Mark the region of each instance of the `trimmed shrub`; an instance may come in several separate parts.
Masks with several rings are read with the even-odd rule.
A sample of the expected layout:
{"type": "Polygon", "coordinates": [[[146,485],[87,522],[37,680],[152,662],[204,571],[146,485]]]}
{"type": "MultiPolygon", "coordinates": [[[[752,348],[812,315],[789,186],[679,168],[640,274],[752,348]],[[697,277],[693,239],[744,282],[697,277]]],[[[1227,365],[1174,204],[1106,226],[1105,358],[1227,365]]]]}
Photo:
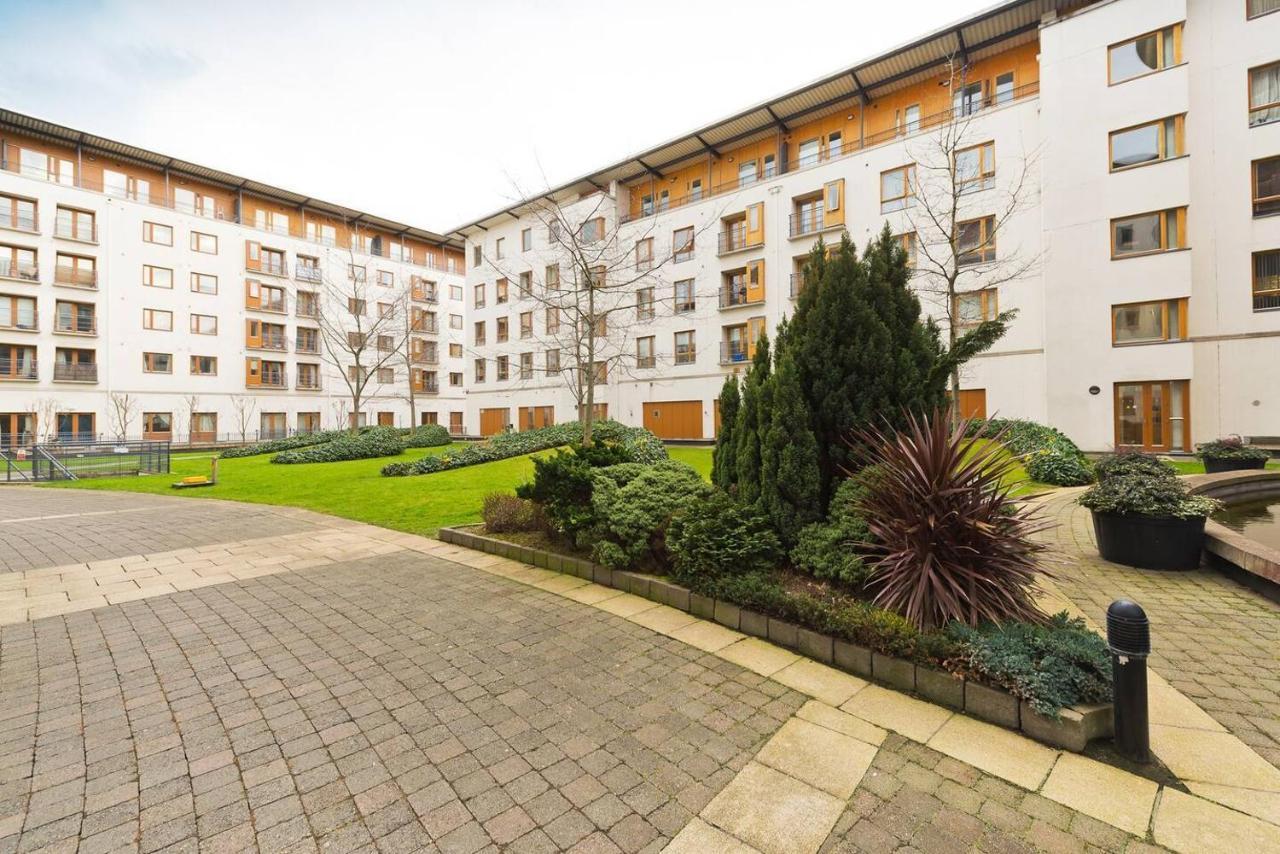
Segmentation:
{"type": "Polygon", "coordinates": [[[1094,469],[1100,483],[1115,478],[1130,476],[1148,477],[1163,480],[1175,479],[1178,471],[1171,465],[1150,454],[1137,451],[1127,451],[1106,456],[1095,463],[1094,469]]]}
{"type": "Polygon", "coordinates": [[[870,466],[854,477],[841,482],[832,498],[827,522],[811,524],[801,530],[797,543],[790,553],[791,562],[795,568],[816,578],[852,589],[860,587],[870,575],[870,567],[864,551],[872,538],[859,504],[865,497],[869,480],[876,468],[870,466]]]}
{"type": "Polygon", "coordinates": [[[537,503],[541,508],[552,530],[574,541],[579,531],[591,525],[594,520],[591,507],[592,485],[592,467],[587,458],[578,453],[580,446],[575,446],[567,450],[557,450],[554,454],[533,460],[534,476],[532,481],[518,486],[515,493],[519,498],[537,503]]]}
{"type": "Polygon", "coordinates": [[[1072,440],[1059,430],[1027,420],[1017,419],[989,419],[970,422],[969,433],[972,437],[992,439],[998,437],[1012,452],[1020,457],[1029,476],[1039,482],[1062,486],[1084,485],[1094,481],[1088,460],[1072,440]]]}
{"type": "Polygon", "coordinates": [[[1063,611],[1042,625],[1011,621],[1002,625],[986,624],[976,628],[958,624],[950,626],[947,633],[959,648],[959,658],[970,672],[989,684],[1006,689],[1027,702],[1039,713],[1057,717],[1061,708],[1079,703],[1109,702],[1112,697],[1111,664],[1106,641],[1087,627],[1082,619],[1071,619],[1063,611]]]}
{"type": "Polygon", "coordinates": [[[540,530],[546,524],[540,508],[532,502],[507,493],[494,492],[486,495],[483,501],[482,516],[487,531],[495,533],[523,532],[540,530]]]}
{"type": "Polygon", "coordinates": [[[286,464],[336,462],[398,455],[403,453],[404,448],[397,430],[391,427],[374,427],[358,433],[345,433],[321,444],[278,453],[271,459],[271,463],[286,464]]]}
{"type": "Polygon", "coordinates": [[[243,446],[225,449],[219,453],[219,458],[241,458],[296,449],[326,443],[345,434],[349,431],[324,431],[313,433],[303,433],[243,446]]]}
{"type": "Polygon", "coordinates": [[[450,444],[452,440],[446,428],[438,424],[428,424],[402,431],[402,445],[406,448],[436,447],[450,444]]]}
{"type": "MultiPolygon", "coordinates": [[[[582,426],[577,421],[527,431],[502,433],[454,452],[423,457],[411,463],[392,463],[382,468],[382,476],[404,476],[426,474],[514,457],[567,445],[580,444],[582,439],[582,426]]],[[[629,427],[611,420],[593,422],[593,443],[622,445],[635,462],[652,463],[667,459],[666,449],[658,438],[642,428],[629,427]]]]}
{"type": "Polygon", "coordinates": [[[667,535],[667,547],[672,556],[673,576],[682,583],[696,577],[762,572],[774,569],[783,555],[779,541],[766,518],[756,509],[739,507],[727,493],[716,491],[694,509],[675,515],[670,524],[667,535]]]}
{"type": "Polygon", "coordinates": [[[594,559],[614,569],[646,568],[664,570],[672,563],[666,541],[667,529],[672,519],[695,502],[705,501],[714,490],[692,467],[680,462],[666,461],[645,468],[621,486],[607,469],[600,469],[592,478],[591,510],[596,523],[579,537],[579,546],[592,545],[594,559]]]}
{"type": "Polygon", "coordinates": [[[1097,513],[1165,518],[1191,518],[1207,516],[1223,506],[1218,500],[1204,496],[1190,494],[1186,485],[1174,476],[1160,477],[1145,473],[1110,474],[1084,493],[1078,500],[1079,504],[1097,513]]]}
{"type": "Polygon", "coordinates": [[[1196,456],[1203,460],[1234,460],[1255,462],[1261,460],[1270,460],[1271,456],[1269,452],[1263,449],[1246,445],[1240,436],[1231,436],[1198,445],[1196,456]]]}

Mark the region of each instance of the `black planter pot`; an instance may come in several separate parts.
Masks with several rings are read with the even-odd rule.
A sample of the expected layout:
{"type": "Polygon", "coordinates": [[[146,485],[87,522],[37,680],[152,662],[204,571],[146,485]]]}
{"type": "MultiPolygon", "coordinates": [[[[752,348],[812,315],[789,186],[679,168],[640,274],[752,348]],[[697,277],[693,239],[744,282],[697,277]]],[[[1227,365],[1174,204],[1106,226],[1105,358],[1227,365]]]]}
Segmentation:
{"type": "Polygon", "coordinates": [[[1109,561],[1139,568],[1161,570],[1191,570],[1200,566],[1206,517],[1180,518],[1123,515],[1092,512],[1093,522],[1098,547],[1102,557],[1109,561]]]}
{"type": "Polygon", "coordinates": [[[1221,459],[1203,458],[1206,473],[1217,473],[1242,470],[1255,470],[1264,468],[1268,460],[1262,459],[1253,460],[1235,459],[1221,459]]]}

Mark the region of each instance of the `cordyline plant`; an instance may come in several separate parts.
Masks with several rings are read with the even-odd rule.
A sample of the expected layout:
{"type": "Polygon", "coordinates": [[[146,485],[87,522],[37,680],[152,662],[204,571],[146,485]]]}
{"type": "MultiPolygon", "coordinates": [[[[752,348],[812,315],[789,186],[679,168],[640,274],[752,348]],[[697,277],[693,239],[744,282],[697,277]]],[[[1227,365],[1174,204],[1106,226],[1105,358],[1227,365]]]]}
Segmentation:
{"type": "Polygon", "coordinates": [[[1047,547],[1031,537],[1050,526],[1033,506],[1012,502],[1006,481],[1017,467],[1016,459],[1005,450],[999,433],[983,444],[967,437],[969,419],[953,425],[944,410],[923,418],[909,413],[900,431],[870,429],[854,432],[850,444],[858,447],[879,470],[861,503],[871,535],[874,568],[868,583],[877,605],[899,613],[921,630],[936,629],[954,621],[973,626],[988,621],[998,623],[1013,620],[1041,622],[1047,617],[1034,605],[1037,573],[1045,572],[1037,559],[1047,547]]]}

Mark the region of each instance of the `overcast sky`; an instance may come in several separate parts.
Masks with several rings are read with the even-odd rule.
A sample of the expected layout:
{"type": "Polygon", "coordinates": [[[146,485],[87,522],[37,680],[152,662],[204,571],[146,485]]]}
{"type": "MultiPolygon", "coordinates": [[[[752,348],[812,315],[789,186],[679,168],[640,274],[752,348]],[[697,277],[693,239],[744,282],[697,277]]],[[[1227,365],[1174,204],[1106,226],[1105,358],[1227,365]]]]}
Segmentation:
{"type": "Polygon", "coordinates": [[[439,232],[505,205],[517,195],[573,178],[993,5],[994,0],[914,0],[910,4],[849,0],[822,4],[752,0],[732,4],[676,0],[569,2],[562,0],[404,0],[167,2],[122,0],[0,0],[1,104],[11,109],[439,232]]]}

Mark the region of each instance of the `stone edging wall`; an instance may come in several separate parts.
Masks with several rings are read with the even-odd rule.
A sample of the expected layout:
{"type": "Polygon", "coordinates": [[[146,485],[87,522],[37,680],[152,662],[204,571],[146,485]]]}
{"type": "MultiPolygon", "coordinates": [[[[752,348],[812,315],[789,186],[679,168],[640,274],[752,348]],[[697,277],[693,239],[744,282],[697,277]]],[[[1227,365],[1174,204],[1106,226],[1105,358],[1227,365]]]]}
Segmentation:
{"type": "MultiPolygon", "coordinates": [[[[1280,551],[1266,546],[1210,519],[1206,525],[1205,549],[1212,564],[1271,599],[1280,601],[1280,551]]],[[[1248,501],[1280,495],[1280,470],[1249,470],[1190,476],[1186,479],[1193,492],[1220,499],[1227,503],[1248,501]]]]}
{"type": "Polygon", "coordinates": [[[814,660],[901,691],[913,693],[929,701],[1022,733],[1032,738],[1060,748],[1080,752],[1090,740],[1112,735],[1112,706],[1108,704],[1074,706],[1062,709],[1058,720],[1038,714],[1012,694],[923,665],[897,658],[723,601],[704,596],[661,578],[611,569],[585,560],[514,544],[459,528],[441,528],[438,537],[445,542],[490,553],[548,570],[573,575],[601,585],[621,590],[720,624],[743,634],[767,640],[814,660]]]}

